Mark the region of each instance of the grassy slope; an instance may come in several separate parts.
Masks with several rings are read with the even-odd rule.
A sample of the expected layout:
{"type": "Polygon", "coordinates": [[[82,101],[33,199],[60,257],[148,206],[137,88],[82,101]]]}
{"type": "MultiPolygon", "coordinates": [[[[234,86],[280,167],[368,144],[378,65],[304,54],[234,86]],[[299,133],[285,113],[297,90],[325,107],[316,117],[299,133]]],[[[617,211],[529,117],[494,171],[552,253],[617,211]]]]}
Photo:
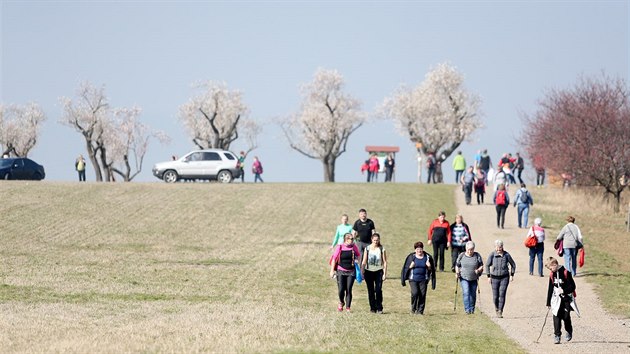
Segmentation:
{"type": "Polygon", "coordinates": [[[533,189],[536,204],[530,217],[542,216],[544,225],[547,231],[547,237],[555,239],[561,229],[566,223],[566,216],[571,215],[576,217],[576,223],[580,228],[585,239],[585,267],[578,270],[578,276],[582,275],[587,277],[587,281],[594,284],[604,306],[609,312],[625,318],[630,318],[630,304],[628,300],[630,293],[630,266],[628,252],[630,245],[630,233],[627,232],[625,223],[627,202],[623,204],[621,213],[617,214],[612,213],[612,208],[605,203],[601,195],[573,189],[565,190],[555,188],[533,189]]]}
{"type": "Polygon", "coordinates": [[[244,184],[80,184],[1,182],[0,227],[0,340],[7,351],[115,352],[119,351],[340,352],[488,352],[488,343],[501,352],[518,352],[522,350],[500,333],[500,329],[483,315],[465,316],[459,298],[458,313],[453,313],[454,280],[451,273],[439,273],[437,290],[429,292],[425,317],[409,315],[409,288],[399,286],[400,266],[416,240],[426,240],[426,227],[441,209],[452,218],[454,211],[452,186],[420,186],[416,184],[244,184]],[[370,314],[364,285],[354,285],[353,314],[336,313],[336,283],[327,277],[328,246],[341,214],[348,213],[353,222],[360,207],[367,208],[369,217],[374,220],[390,257],[390,273],[384,287],[384,316],[370,314]]]}

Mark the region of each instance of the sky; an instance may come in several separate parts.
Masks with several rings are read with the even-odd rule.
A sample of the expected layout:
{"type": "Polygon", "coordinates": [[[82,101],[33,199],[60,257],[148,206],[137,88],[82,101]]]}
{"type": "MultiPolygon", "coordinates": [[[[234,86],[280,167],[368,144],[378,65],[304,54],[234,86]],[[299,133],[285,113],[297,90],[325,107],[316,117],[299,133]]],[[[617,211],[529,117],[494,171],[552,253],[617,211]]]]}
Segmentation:
{"type": "MultiPolygon", "coordinates": [[[[466,89],[482,97],[481,118],[484,125],[459,147],[470,165],[476,150],[486,148],[495,162],[503,152],[519,152],[518,138],[523,136],[522,116],[536,112],[538,102],[551,90],[569,88],[581,78],[606,75],[628,79],[630,68],[629,33],[630,1],[222,1],[22,1],[0,0],[0,104],[39,103],[47,116],[37,145],[28,156],[46,167],[47,181],[77,181],[73,163],[79,154],[87,155],[81,134],[59,122],[63,112],[59,97],[76,97],[76,91],[82,81],[104,87],[112,107],[142,107],[141,121],[154,129],[166,132],[172,140],[168,146],[152,140],[141,173],[133,181],[160,182],[150,173],[154,163],[169,160],[172,155],[181,156],[195,148],[178,116],[179,107],[198,93],[192,84],[208,80],[225,82],[230,89],[242,91],[252,119],[264,126],[254,154],[263,162],[265,182],[323,182],[323,164],[292,150],[275,121],[298,111],[301,103],[300,86],[311,81],[317,68],[336,69],[345,77],[345,91],[360,100],[370,120],[350,136],[346,152],[336,162],[336,182],[362,182],[360,166],[367,156],[365,145],[398,146],[396,182],[417,182],[417,159],[415,145],[388,120],[376,116],[378,106],[401,86],[416,87],[438,63],[448,62],[464,75],[466,89]]],[[[452,156],[444,164],[445,181],[452,184],[454,176],[451,166],[452,156]]],[[[229,149],[237,153],[246,147],[245,141],[236,140],[229,149]]],[[[94,171],[88,166],[87,179],[94,181],[94,171]]],[[[532,169],[527,160],[525,174],[532,169]]],[[[254,181],[250,173],[245,180],[254,181]]]]}

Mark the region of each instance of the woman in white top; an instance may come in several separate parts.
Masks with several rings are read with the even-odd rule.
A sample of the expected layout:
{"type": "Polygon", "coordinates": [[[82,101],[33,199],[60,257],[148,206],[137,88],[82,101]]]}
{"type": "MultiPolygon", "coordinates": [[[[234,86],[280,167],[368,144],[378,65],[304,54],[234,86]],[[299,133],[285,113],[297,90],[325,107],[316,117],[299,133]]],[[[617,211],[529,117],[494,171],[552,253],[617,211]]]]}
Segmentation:
{"type": "Polygon", "coordinates": [[[383,313],[383,305],[382,286],[383,282],[386,278],[387,270],[387,257],[386,252],[380,242],[380,236],[378,233],[374,233],[371,238],[372,243],[366,247],[362,259],[361,272],[362,272],[368,292],[368,296],[370,307],[370,311],[373,313],[383,313]]]}

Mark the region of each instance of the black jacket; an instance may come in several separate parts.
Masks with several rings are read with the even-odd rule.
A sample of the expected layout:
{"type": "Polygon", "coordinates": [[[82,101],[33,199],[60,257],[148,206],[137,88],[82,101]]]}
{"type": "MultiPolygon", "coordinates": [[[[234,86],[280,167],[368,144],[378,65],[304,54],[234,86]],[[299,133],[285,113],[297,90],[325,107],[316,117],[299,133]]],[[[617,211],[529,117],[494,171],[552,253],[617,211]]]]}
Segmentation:
{"type": "MultiPolygon", "coordinates": [[[[402,268],[401,275],[401,285],[406,287],[406,282],[409,278],[409,271],[411,270],[410,266],[412,261],[415,256],[415,251],[407,256],[402,268]]],[[[436,286],[436,281],[435,264],[433,259],[431,255],[425,252],[428,258],[430,266],[430,269],[426,269],[428,270],[431,281],[431,288],[434,290],[436,286]]]]}
{"type": "MultiPolygon", "coordinates": [[[[546,306],[550,306],[553,293],[553,289],[557,279],[561,282],[560,286],[563,290],[563,294],[561,295],[561,299],[562,303],[568,304],[571,302],[571,298],[567,295],[574,293],[576,288],[575,283],[570,272],[566,270],[563,266],[559,266],[556,272],[550,274],[548,286],[548,292],[547,297],[546,306]]],[[[570,305],[566,307],[570,309],[570,305]]]]}

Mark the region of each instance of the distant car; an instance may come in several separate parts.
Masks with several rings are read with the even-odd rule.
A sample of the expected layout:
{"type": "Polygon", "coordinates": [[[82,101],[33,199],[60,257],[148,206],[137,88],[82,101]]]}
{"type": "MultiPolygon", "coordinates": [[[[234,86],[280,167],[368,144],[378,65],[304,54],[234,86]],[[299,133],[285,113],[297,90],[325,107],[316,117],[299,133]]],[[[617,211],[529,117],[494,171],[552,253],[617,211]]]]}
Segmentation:
{"type": "Polygon", "coordinates": [[[219,149],[204,149],[190,152],[179,159],[171,161],[158,163],[152,169],[154,176],[168,183],[173,183],[179,180],[195,180],[199,179],[212,180],[217,180],[223,183],[230,183],[236,178],[240,178],[241,170],[237,166],[238,160],[232,152],[219,149]]]}
{"type": "Polygon", "coordinates": [[[2,158],[0,161],[0,179],[9,180],[41,180],[45,178],[45,172],[44,167],[38,164],[32,160],[27,158],[2,158]]]}

